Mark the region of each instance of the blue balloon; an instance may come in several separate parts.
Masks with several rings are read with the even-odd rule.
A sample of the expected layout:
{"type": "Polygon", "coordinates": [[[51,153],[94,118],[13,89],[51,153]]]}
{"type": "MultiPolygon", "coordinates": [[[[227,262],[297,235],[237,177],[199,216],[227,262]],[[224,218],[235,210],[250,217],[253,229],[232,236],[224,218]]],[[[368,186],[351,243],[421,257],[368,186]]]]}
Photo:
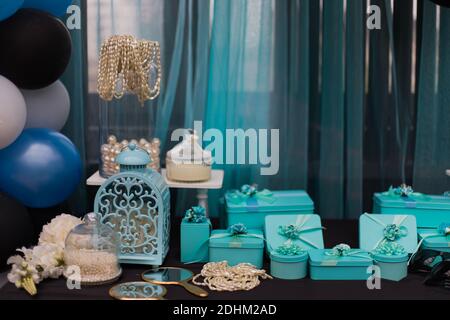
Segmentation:
{"type": "Polygon", "coordinates": [[[11,16],[23,5],[24,1],[25,0],[0,0],[0,21],[6,19],[11,16]]]}
{"type": "Polygon", "coordinates": [[[23,8],[31,8],[40,10],[45,11],[57,17],[63,17],[66,13],[68,7],[72,4],[73,0],[24,0],[23,8]]]}
{"type": "Polygon", "coordinates": [[[58,132],[42,128],[31,128],[23,131],[14,143],[4,149],[0,150],[0,189],[25,205],[34,208],[46,208],[59,204],[70,196],[77,186],[81,179],[82,165],[80,156],[74,144],[66,137],[58,132]]]}

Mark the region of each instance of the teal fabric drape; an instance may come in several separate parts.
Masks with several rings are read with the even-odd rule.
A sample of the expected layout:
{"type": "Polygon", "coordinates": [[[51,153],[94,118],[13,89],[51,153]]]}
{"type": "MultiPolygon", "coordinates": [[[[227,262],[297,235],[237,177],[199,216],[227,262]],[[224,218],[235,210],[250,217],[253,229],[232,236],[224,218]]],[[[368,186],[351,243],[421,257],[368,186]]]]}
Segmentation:
{"type": "MultiPolygon", "coordinates": [[[[214,7],[214,16],[211,34],[208,98],[205,114],[205,129],[218,129],[226,138],[226,129],[260,129],[273,128],[269,120],[270,108],[271,88],[274,84],[270,80],[271,66],[270,62],[273,37],[271,30],[272,21],[271,6],[271,1],[216,1],[214,7]]],[[[224,190],[247,183],[257,183],[261,185],[267,185],[268,177],[260,175],[258,166],[244,165],[233,165],[234,164],[215,164],[214,168],[220,168],[225,171],[224,184],[224,190]]],[[[228,138],[223,144],[225,149],[219,154],[213,154],[217,160],[233,162],[237,161],[237,155],[230,160],[229,155],[237,151],[237,147],[231,149],[231,142],[228,138]]],[[[210,207],[213,214],[219,213],[218,200],[223,191],[211,191],[210,196],[210,207]]],[[[245,157],[249,159],[247,152],[245,157]]]]}
{"type": "Polygon", "coordinates": [[[450,189],[450,180],[444,174],[446,169],[450,168],[450,9],[441,7],[438,12],[437,7],[429,1],[423,1],[423,8],[422,33],[418,85],[417,132],[415,150],[414,187],[422,192],[437,193],[450,189]],[[435,22],[439,17],[439,25],[435,22]]]}
{"type": "MultiPolygon", "coordinates": [[[[86,56],[86,41],[85,37],[86,23],[86,2],[81,0],[76,0],[72,4],[80,6],[82,15],[81,20],[82,24],[81,29],[70,30],[72,41],[72,56],[68,67],[61,79],[69,92],[71,104],[71,108],[68,120],[63,129],[62,133],[66,135],[76,146],[80,154],[85,169],[86,167],[86,151],[85,128],[85,112],[87,93],[86,56]]],[[[86,213],[87,207],[87,203],[85,183],[86,177],[86,170],[83,170],[82,178],[76,191],[69,200],[69,207],[71,212],[80,215],[86,213]]]]}
{"type": "MultiPolygon", "coordinates": [[[[97,29],[91,32],[103,35],[130,32],[161,42],[164,73],[161,95],[153,106],[155,134],[163,141],[163,154],[177,142],[169,141],[172,130],[182,127],[193,127],[193,120],[203,120],[203,129],[217,129],[226,137],[226,129],[279,129],[279,173],[273,176],[260,175],[261,165],[237,164],[236,147],[229,151],[225,140],[223,154],[215,154],[221,160],[234,153],[234,164],[215,163],[214,167],[225,170],[224,189],[210,192],[210,209],[213,216],[219,215],[219,203],[224,191],[250,182],[273,190],[292,188],[306,189],[316,203],[316,211],[324,218],[357,218],[362,212],[372,210],[372,194],[404,182],[412,184],[416,191],[439,194],[449,188],[449,180],[444,173],[450,166],[449,58],[449,9],[439,7],[427,0],[417,0],[418,11],[415,16],[413,1],[395,1],[392,8],[390,0],[373,0],[369,2],[380,9],[381,29],[369,30],[366,26],[368,1],[354,0],[288,0],[284,1],[258,0],[240,1],[210,0],[126,1],[98,0],[94,5],[101,5],[97,29]],[[131,7],[135,13],[132,20],[120,13],[131,7]]],[[[177,191],[176,210],[179,215],[195,201],[195,193],[177,191]]]]}

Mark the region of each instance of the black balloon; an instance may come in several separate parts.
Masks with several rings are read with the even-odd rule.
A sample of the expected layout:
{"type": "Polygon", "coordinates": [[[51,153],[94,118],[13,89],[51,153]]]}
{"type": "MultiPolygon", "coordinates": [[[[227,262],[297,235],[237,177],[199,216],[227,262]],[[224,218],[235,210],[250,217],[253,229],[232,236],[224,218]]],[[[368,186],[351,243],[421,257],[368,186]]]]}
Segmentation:
{"type": "Polygon", "coordinates": [[[32,244],[34,237],[34,232],[31,218],[26,208],[17,201],[2,193],[0,193],[0,270],[5,269],[7,259],[12,255],[16,254],[16,249],[32,244]]]}
{"type": "Polygon", "coordinates": [[[64,72],[69,62],[71,54],[71,39],[70,34],[65,25],[58,19],[45,12],[32,9],[22,9],[9,18],[0,22],[0,74],[12,81],[18,87],[24,89],[39,89],[48,86],[57,80],[64,72]]]}

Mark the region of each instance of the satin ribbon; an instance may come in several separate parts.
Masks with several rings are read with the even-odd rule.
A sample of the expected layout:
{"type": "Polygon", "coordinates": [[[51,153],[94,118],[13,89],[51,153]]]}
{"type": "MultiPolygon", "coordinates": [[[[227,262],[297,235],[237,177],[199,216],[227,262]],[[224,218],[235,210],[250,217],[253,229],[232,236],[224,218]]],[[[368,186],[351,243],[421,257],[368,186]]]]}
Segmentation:
{"type": "Polygon", "coordinates": [[[283,236],[289,239],[284,243],[274,250],[270,245],[269,247],[271,252],[275,252],[282,255],[299,255],[306,250],[292,241],[298,240],[309,245],[310,246],[317,249],[319,246],[313,242],[301,236],[301,233],[311,232],[326,229],[323,227],[304,227],[307,222],[311,219],[311,215],[298,215],[297,219],[295,224],[284,226],[279,226],[279,230],[278,233],[283,236]],[[287,233],[283,231],[285,229],[291,229],[287,233]]]}
{"type": "Polygon", "coordinates": [[[329,259],[325,259],[321,264],[323,266],[337,266],[341,258],[346,257],[353,257],[360,258],[366,260],[372,260],[371,258],[365,255],[362,254],[367,252],[360,250],[354,249],[352,250],[350,246],[346,244],[339,244],[334,247],[330,250],[325,252],[325,255],[329,257],[329,259]]]}
{"type": "Polygon", "coordinates": [[[407,235],[408,231],[406,227],[402,225],[408,216],[406,215],[395,215],[392,224],[387,224],[374,216],[366,213],[364,213],[365,216],[373,221],[383,227],[383,237],[377,241],[372,250],[376,253],[382,254],[393,255],[400,255],[406,252],[403,246],[395,242],[398,239],[407,235]]]}
{"type": "Polygon", "coordinates": [[[258,191],[255,185],[249,186],[251,185],[244,185],[238,190],[229,191],[228,195],[227,200],[232,203],[236,205],[241,205],[246,204],[250,208],[256,210],[259,202],[272,203],[276,201],[273,194],[269,189],[265,189],[258,191]]]}
{"type": "Polygon", "coordinates": [[[240,248],[242,245],[242,238],[256,238],[261,239],[265,241],[264,237],[262,235],[256,234],[251,234],[247,232],[247,228],[243,224],[239,223],[240,224],[235,224],[229,227],[227,231],[228,232],[217,234],[211,235],[210,239],[216,239],[232,237],[232,241],[229,242],[229,247],[232,248],[240,248]]]}
{"type": "Polygon", "coordinates": [[[420,200],[427,200],[430,198],[425,195],[421,193],[415,192],[412,188],[412,187],[405,185],[407,184],[402,184],[402,185],[396,188],[395,188],[391,186],[390,187],[388,191],[382,193],[382,195],[392,197],[390,198],[400,199],[404,200],[407,204],[406,203],[406,207],[416,207],[415,201],[420,200]]]}
{"type": "Polygon", "coordinates": [[[310,240],[307,239],[301,234],[325,229],[324,227],[305,227],[306,223],[311,219],[311,215],[298,215],[295,225],[279,226],[278,233],[292,241],[293,240],[298,240],[307,244],[314,248],[319,248],[319,246],[310,240]]]}

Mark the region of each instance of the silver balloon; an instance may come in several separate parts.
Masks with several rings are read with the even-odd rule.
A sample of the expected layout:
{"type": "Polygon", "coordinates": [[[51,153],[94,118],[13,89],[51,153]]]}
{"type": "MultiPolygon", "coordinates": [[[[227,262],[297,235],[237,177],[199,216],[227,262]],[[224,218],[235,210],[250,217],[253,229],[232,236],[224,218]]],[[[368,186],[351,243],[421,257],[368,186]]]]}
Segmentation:
{"type": "Polygon", "coordinates": [[[6,78],[0,75],[0,149],[3,149],[13,143],[23,130],[25,125],[27,114],[26,104],[23,96],[19,89],[10,81],[6,78]]]}
{"type": "Polygon", "coordinates": [[[63,127],[67,120],[70,112],[70,97],[64,85],[59,80],[49,86],[38,90],[22,90],[22,93],[25,99],[27,107],[27,119],[25,127],[28,128],[48,128],[59,132],[63,127]]]}

